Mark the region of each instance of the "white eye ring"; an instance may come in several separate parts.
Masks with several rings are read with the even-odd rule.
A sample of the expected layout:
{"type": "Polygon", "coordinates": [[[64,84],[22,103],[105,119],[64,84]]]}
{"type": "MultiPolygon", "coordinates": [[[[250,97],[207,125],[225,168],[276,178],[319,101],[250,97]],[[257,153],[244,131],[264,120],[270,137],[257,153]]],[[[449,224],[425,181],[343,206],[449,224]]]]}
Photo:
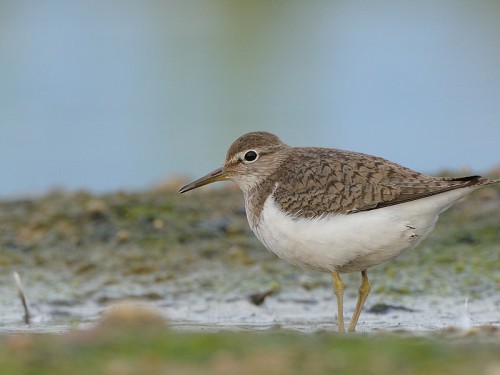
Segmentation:
{"type": "Polygon", "coordinates": [[[258,158],[259,157],[258,153],[254,150],[250,150],[246,152],[243,157],[243,161],[246,163],[251,163],[255,162],[258,158]]]}

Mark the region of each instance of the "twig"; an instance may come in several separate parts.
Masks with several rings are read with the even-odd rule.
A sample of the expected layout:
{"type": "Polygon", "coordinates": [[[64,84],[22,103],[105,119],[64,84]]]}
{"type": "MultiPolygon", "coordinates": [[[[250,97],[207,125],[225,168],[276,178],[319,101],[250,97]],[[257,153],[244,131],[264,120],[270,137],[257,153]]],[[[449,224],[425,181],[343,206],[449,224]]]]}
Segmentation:
{"type": "Polygon", "coordinates": [[[30,314],[28,302],[19,274],[17,272],[13,272],[13,276],[15,281],[18,292],[19,297],[22,303],[24,310],[24,321],[28,326],[30,323],[31,316],[30,314]]]}

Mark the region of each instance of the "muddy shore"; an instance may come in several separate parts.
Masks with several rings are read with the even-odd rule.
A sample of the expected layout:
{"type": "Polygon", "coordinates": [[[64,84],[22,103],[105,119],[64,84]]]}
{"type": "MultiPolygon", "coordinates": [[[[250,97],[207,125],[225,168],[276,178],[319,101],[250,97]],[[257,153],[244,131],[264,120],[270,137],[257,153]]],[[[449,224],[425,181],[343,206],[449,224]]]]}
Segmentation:
{"type": "MultiPolygon", "coordinates": [[[[76,192],[55,191],[38,198],[0,201],[0,332],[28,331],[58,332],[91,326],[109,306],[123,300],[145,302],[159,308],[172,326],[182,330],[255,330],[282,327],[303,331],[335,331],[335,304],[329,275],[305,271],[286,264],[267,251],[255,238],[247,224],[241,193],[234,187],[208,188],[185,195],[178,195],[177,184],[142,192],[119,192],[104,195],[76,192]],[[13,271],[20,274],[30,303],[32,317],[29,327],[24,323],[22,309],[12,277],[13,271]]],[[[464,199],[441,216],[435,231],[416,249],[369,271],[373,288],[358,326],[359,331],[397,330],[424,331],[457,327],[486,326],[500,327],[500,188],[489,186],[464,199]]],[[[346,316],[353,312],[360,275],[346,275],[346,316]]]]}

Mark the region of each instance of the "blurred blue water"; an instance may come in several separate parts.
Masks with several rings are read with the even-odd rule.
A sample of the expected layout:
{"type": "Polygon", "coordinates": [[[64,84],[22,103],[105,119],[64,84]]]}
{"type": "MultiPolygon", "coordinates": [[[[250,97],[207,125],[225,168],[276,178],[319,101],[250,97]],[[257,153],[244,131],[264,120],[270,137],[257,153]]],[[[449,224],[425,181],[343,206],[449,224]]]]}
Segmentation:
{"type": "Polygon", "coordinates": [[[36,193],[58,186],[70,189],[84,188],[101,192],[120,188],[141,189],[177,173],[196,177],[220,165],[230,143],[241,134],[258,128],[275,132],[288,144],[338,147],[379,155],[431,174],[443,168],[468,168],[481,173],[500,162],[500,2],[423,1],[419,2],[369,1],[209,1],[201,0],[140,2],[127,0],[72,2],[56,1],[3,0],[0,9],[0,196],[36,193]]]}

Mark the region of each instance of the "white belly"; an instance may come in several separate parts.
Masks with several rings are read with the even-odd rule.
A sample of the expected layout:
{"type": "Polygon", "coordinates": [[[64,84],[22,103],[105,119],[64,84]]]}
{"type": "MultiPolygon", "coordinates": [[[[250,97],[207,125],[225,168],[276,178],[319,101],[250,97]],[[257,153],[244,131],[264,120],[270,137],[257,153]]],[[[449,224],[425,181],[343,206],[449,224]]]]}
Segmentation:
{"type": "Polygon", "coordinates": [[[250,222],[252,229],[260,241],[270,250],[286,261],[304,268],[325,272],[333,271],[346,272],[360,271],[390,259],[415,246],[432,231],[440,213],[451,206],[458,199],[474,190],[474,188],[464,188],[405,203],[369,211],[346,215],[333,215],[311,219],[295,219],[285,214],[274,201],[271,195],[266,201],[258,224],[250,222]]]}

